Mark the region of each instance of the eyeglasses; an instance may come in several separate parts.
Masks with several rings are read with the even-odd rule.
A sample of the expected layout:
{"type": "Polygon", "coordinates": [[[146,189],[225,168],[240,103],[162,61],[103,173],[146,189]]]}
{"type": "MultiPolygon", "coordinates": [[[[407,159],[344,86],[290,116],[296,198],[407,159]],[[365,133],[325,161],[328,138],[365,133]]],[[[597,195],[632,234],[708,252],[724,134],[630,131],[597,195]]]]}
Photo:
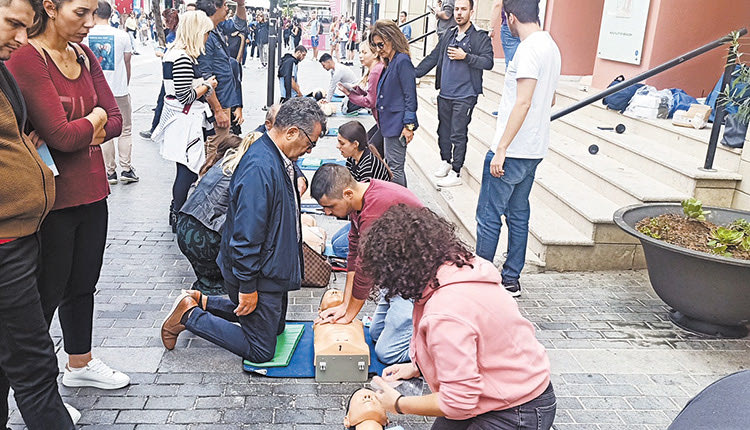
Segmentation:
{"type": "Polygon", "coordinates": [[[307,132],[301,128],[298,129],[303,132],[307,139],[309,143],[309,148],[312,149],[317,145],[317,139],[316,141],[312,141],[307,132]]]}
{"type": "Polygon", "coordinates": [[[385,45],[385,43],[384,42],[381,42],[377,43],[373,43],[373,46],[380,50],[384,49],[385,45]]]}

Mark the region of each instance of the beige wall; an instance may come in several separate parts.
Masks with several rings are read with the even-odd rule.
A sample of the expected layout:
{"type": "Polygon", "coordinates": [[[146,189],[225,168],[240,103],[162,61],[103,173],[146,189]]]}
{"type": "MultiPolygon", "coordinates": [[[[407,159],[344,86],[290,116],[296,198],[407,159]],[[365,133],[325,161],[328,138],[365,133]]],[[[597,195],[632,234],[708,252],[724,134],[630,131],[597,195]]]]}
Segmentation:
{"type": "Polygon", "coordinates": [[[750,211],[750,141],[746,140],[740,164],[739,173],[743,176],[743,180],[738,185],[734,197],[732,207],[741,210],[750,211]]]}

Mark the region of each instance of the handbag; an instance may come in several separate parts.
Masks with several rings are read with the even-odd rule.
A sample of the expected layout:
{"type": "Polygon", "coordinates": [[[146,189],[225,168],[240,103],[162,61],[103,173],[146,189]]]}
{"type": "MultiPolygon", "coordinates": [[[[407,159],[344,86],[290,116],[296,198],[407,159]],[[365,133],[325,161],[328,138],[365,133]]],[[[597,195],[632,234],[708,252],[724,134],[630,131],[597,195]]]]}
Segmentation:
{"type": "MultiPolygon", "coordinates": [[[[637,90],[643,86],[643,84],[634,84],[606,97],[601,102],[610,109],[619,111],[621,113],[625,111],[631,99],[635,94],[637,90]]],[[[612,81],[608,86],[608,88],[625,81],[624,75],[620,75],[612,81]]]]}
{"type": "Polygon", "coordinates": [[[313,287],[320,288],[328,286],[332,271],[331,265],[324,256],[318,253],[303,241],[303,253],[304,275],[301,284],[304,287],[313,287]]]}

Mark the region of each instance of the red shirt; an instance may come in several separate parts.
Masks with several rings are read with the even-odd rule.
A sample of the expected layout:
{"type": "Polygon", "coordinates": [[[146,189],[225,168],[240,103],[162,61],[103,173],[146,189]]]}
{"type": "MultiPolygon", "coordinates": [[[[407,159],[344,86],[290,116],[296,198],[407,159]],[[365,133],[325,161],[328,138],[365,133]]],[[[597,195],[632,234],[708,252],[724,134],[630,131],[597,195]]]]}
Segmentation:
{"type": "Polygon", "coordinates": [[[349,214],[351,222],[351,228],[349,234],[349,251],[347,265],[347,270],[356,272],[353,285],[352,296],[359,300],[367,299],[373,286],[373,280],[364,274],[361,268],[362,263],[361,258],[358,254],[358,247],[360,239],[375,221],[379,218],[391,207],[402,203],[414,207],[423,207],[423,205],[415,195],[408,189],[395,183],[382,181],[373,179],[363,197],[363,205],[362,210],[349,214]]]}
{"type": "Polygon", "coordinates": [[[98,61],[88,47],[81,45],[89,60],[90,71],[82,64],[79,77],[72,80],[63,75],[49,55],[45,53],[45,58],[30,44],[16,50],[6,65],[17,81],[27,105],[29,119],[34,129],[47,144],[60,174],[55,177],[56,199],[52,210],[56,210],[96,202],[108,197],[109,189],[100,146],[90,146],[94,133],[93,125],[85,118],[97,105],[107,112],[108,120],[105,126],[106,136],[105,141],[120,135],[122,126],[122,117],[98,61]]]}

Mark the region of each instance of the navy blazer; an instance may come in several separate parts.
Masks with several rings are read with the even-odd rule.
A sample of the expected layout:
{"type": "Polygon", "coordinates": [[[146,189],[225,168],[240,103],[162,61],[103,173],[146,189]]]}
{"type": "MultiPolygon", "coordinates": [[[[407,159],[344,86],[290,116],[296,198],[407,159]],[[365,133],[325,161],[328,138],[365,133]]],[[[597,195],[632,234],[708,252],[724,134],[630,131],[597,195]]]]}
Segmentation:
{"type": "Polygon", "coordinates": [[[298,205],[295,195],[297,191],[296,180],[292,181],[286,172],[281,154],[268,135],[264,134],[244,154],[233,175],[229,187],[229,204],[223,229],[220,251],[217,261],[226,283],[238,287],[241,293],[251,293],[256,291],[277,293],[300,289],[303,270],[302,242],[297,233],[301,228],[298,205]]]}
{"type": "Polygon", "coordinates": [[[378,84],[377,95],[378,124],[383,137],[397,137],[401,135],[402,130],[406,124],[414,124],[418,126],[416,113],[417,109],[416,80],[415,70],[409,56],[403,53],[397,53],[383,71],[378,84]]]}

